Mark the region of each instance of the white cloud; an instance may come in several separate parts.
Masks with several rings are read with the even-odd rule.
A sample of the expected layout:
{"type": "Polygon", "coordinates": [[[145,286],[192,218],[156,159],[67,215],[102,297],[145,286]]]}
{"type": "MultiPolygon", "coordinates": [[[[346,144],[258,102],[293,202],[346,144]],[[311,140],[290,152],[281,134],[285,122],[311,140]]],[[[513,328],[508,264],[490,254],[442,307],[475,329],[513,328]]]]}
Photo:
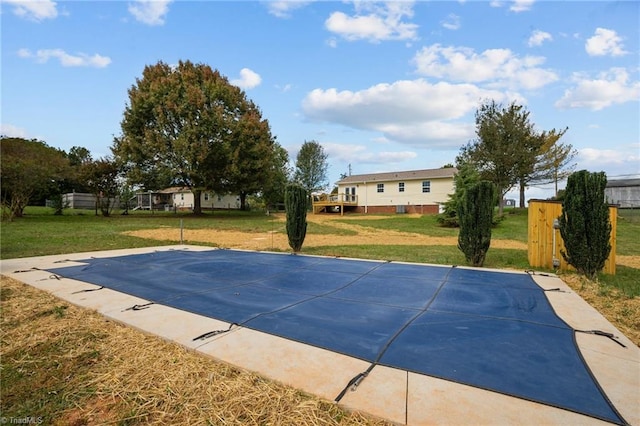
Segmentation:
{"type": "Polygon", "coordinates": [[[509,10],[516,13],[528,11],[530,10],[535,1],[536,0],[515,0],[508,2],[501,0],[491,0],[489,3],[490,7],[498,8],[510,3],[509,10]]]}
{"type": "Polygon", "coordinates": [[[640,81],[630,81],[629,75],[625,69],[621,68],[613,68],[602,73],[595,79],[591,79],[586,76],[579,74],[574,74],[572,79],[576,86],[566,90],[562,98],[555,103],[555,106],[562,109],[575,108],[588,108],[592,110],[600,110],[615,104],[619,104],[632,101],[636,102],[640,100],[640,81]]]}
{"type": "Polygon", "coordinates": [[[425,146],[447,148],[459,146],[473,136],[473,126],[455,122],[476,108],[483,99],[494,99],[499,102],[508,99],[504,93],[490,90],[485,90],[470,84],[452,84],[444,82],[433,84],[421,79],[409,81],[398,81],[391,84],[379,84],[358,92],[344,91],[316,89],[307,94],[303,102],[303,111],[308,118],[312,120],[335,123],[357,129],[381,132],[388,139],[416,146],[425,146]]]}
{"type": "Polygon", "coordinates": [[[283,93],[289,92],[292,88],[293,87],[292,84],[288,83],[289,84],[282,85],[276,84],[274,87],[279,91],[283,93]]]}
{"type": "Polygon", "coordinates": [[[267,8],[269,13],[279,18],[290,18],[293,10],[301,8],[313,2],[311,1],[302,1],[287,0],[283,1],[270,1],[264,2],[267,8]]]}
{"type": "Polygon", "coordinates": [[[57,6],[56,2],[49,0],[2,0],[2,2],[13,6],[13,10],[14,14],[25,19],[37,22],[40,22],[46,19],[55,19],[58,15],[57,6]]]}
{"type": "Polygon", "coordinates": [[[337,39],[334,37],[332,37],[326,41],[326,43],[329,47],[336,48],[337,46],[337,39]]]}
{"type": "Polygon", "coordinates": [[[594,36],[590,37],[586,42],[585,47],[586,52],[591,56],[622,56],[629,53],[623,49],[622,38],[613,30],[602,28],[597,28],[594,36]]]}
{"type": "Polygon", "coordinates": [[[447,29],[452,30],[458,30],[461,26],[461,20],[459,16],[452,13],[447,16],[446,20],[442,21],[442,26],[447,29]]]}
{"type": "Polygon", "coordinates": [[[522,88],[530,90],[537,89],[557,80],[559,76],[554,72],[540,67],[545,61],[545,57],[533,56],[517,57],[510,49],[488,49],[478,55],[472,48],[462,47],[442,47],[439,43],[425,47],[417,52],[413,59],[417,67],[417,72],[428,77],[445,78],[456,81],[478,83],[482,82],[497,87],[516,89],[522,88]]]}
{"type": "Polygon", "coordinates": [[[509,9],[513,12],[517,13],[526,11],[530,10],[535,1],[536,0],[514,0],[512,4],[509,9]]]}
{"type": "Polygon", "coordinates": [[[399,163],[416,158],[418,153],[411,151],[394,151],[372,152],[370,148],[364,145],[360,145],[346,144],[323,142],[322,145],[326,152],[332,160],[346,162],[348,163],[357,161],[360,164],[380,164],[399,163]]]}
{"type": "Polygon", "coordinates": [[[577,164],[577,169],[585,169],[593,171],[605,171],[609,177],[613,176],[628,175],[640,175],[640,142],[636,143],[612,147],[608,149],[592,148],[584,148],[578,149],[578,154],[576,158],[577,164]]]}
{"type": "Polygon", "coordinates": [[[413,2],[409,1],[397,2],[391,1],[380,4],[372,1],[354,1],[356,12],[354,16],[350,16],[342,12],[333,12],[325,22],[325,26],[329,31],[337,34],[349,41],[364,40],[375,42],[386,40],[413,40],[417,38],[417,25],[402,20],[406,17],[410,19],[413,15],[413,2]]]}
{"type": "Polygon", "coordinates": [[[261,84],[262,79],[260,75],[248,68],[243,68],[240,72],[240,78],[232,80],[231,84],[235,85],[243,89],[251,89],[256,87],[261,84]]]}
{"type": "Polygon", "coordinates": [[[44,49],[38,50],[34,53],[28,49],[22,48],[17,53],[19,57],[27,59],[30,58],[34,59],[38,63],[46,63],[49,59],[54,58],[58,59],[61,65],[65,67],[90,67],[103,68],[107,66],[111,63],[111,58],[97,54],[90,56],[83,53],[79,53],[75,55],[68,54],[63,49],[44,49]]]}
{"type": "Polygon", "coordinates": [[[0,126],[0,135],[17,138],[27,138],[27,132],[23,129],[8,123],[2,123],[0,126]]]}
{"type": "Polygon", "coordinates": [[[165,16],[168,12],[168,7],[172,0],[134,0],[134,2],[129,4],[128,11],[134,16],[136,20],[145,24],[154,26],[157,25],[163,25],[165,21],[165,16]]]}
{"type": "Polygon", "coordinates": [[[534,30],[531,35],[528,41],[528,45],[529,47],[540,46],[546,41],[552,41],[553,39],[550,33],[539,30],[534,30]]]}

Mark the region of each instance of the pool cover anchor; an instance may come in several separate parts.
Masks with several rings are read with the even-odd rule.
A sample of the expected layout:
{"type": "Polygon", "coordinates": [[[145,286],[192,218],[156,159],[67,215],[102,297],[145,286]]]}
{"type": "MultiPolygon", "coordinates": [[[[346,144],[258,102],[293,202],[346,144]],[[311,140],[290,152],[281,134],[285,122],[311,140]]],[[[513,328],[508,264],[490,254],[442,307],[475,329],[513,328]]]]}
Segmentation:
{"type": "Polygon", "coordinates": [[[235,324],[235,326],[239,326],[240,325],[234,322],[229,325],[228,329],[224,330],[214,330],[209,332],[203,333],[203,334],[192,339],[192,341],[200,340],[204,340],[217,335],[225,333],[231,331],[232,328],[235,324]]]}
{"type": "Polygon", "coordinates": [[[72,294],[77,294],[81,293],[90,292],[101,290],[105,288],[104,286],[99,286],[101,287],[96,288],[79,290],[71,293],[72,294]]]}
{"type": "Polygon", "coordinates": [[[344,397],[348,390],[355,392],[361,383],[369,374],[378,363],[374,363],[369,366],[369,368],[363,372],[359,373],[349,381],[345,387],[340,393],[334,400],[334,402],[339,403],[342,398],[344,397]]]}
{"type": "Polygon", "coordinates": [[[152,305],[156,303],[152,302],[148,302],[150,303],[142,304],[136,304],[130,307],[123,310],[122,312],[129,311],[127,310],[138,311],[147,309],[152,305]]]}
{"type": "Polygon", "coordinates": [[[12,272],[15,273],[24,273],[28,272],[39,271],[43,269],[41,269],[36,267],[32,267],[32,268],[24,270],[16,270],[12,272]]]}
{"type": "Polygon", "coordinates": [[[55,274],[51,274],[48,278],[44,278],[37,281],[43,281],[55,279],[57,280],[61,280],[66,277],[64,277],[60,275],[55,274]]]}
{"type": "Polygon", "coordinates": [[[613,341],[614,342],[623,347],[626,348],[626,345],[619,341],[618,339],[613,333],[607,332],[600,330],[575,330],[575,332],[578,332],[586,334],[591,334],[606,337],[613,341]]]}

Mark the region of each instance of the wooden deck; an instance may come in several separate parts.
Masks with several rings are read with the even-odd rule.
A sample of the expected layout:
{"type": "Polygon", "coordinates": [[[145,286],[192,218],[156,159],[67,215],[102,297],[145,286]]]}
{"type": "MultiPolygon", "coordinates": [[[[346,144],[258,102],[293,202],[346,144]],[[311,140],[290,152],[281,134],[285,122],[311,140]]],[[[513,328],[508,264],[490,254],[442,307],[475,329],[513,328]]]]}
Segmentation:
{"type": "Polygon", "coordinates": [[[315,214],[323,211],[328,212],[333,208],[339,208],[340,214],[343,215],[345,206],[358,206],[357,200],[358,201],[357,195],[347,195],[342,193],[340,194],[321,194],[313,196],[313,213],[315,214]]]}

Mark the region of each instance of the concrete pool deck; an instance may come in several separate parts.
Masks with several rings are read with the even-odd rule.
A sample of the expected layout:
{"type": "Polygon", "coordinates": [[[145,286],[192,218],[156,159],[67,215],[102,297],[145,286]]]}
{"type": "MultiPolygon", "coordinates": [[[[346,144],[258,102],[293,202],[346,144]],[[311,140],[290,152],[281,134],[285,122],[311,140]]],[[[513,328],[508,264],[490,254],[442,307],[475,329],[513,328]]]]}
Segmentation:
{"type": "MultiPolygon", "coordinates": [[[[204,339],[193,339],[212,330],[229,330],[229,323],[158,304],[144,307],[146,300],[105,288],[99,291],[87,291],[100,287],[72,279],[56,279],[46,270],[70,265],[81,259],[129,255],[171,250],[208,251],[209,247],[179,245],[136,249],[85,253],[3,260],[0,267],[2,274],[50,293],[73,304],[96,311],[108,318],[177,343],[202,354],[254,372],[329,400],[334,400],[350,380],[367,369],[370,362],[243,327],[232,327],[230,331],[204,339]],[[134,310],[133,305],[143,308],[134,310]]],[[[346,408],[369,413],[399,424],[421,425],[434,424],[567,424],[595,425],[608,423],[598,419],[562,409],[470,386],[398,369],[377,365],[359,385],[355,391],[347,391],[339,403],[346,408]]],[[[600,330],[612,334],[625,347],[601,335],[576,333],[576,342],[581,354],[596,380],[612,404],[629,424],[640,425],[640,350],[601,315],[574,292],[560,279],[552,275],[532,275],[535,282],[544,289],[561,289],[545,293],[556,314],[576,330],[600,330]]]]}

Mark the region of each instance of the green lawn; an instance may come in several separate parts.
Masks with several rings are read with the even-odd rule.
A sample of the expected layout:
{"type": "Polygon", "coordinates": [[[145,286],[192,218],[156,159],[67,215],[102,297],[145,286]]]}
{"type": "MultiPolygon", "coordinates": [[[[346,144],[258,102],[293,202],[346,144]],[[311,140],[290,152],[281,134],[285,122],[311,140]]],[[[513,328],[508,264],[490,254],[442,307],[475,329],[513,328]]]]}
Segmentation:
{"type": "MultiPolygon", "coordinates": [[[[34,256],[112,249],[146,247],[173,243],[169,241],[150,240],[123,235],[127,231],[168,227],[172,228],[236,230],[247,232],[286,232],[284,223],[263,212],[211,212],[196,217],[189,213],[154,212],[135,212],[129,215],[114,214],[110,217],[95,216],[94,211],[66,210],[63,216],[54,216],[51,209],[40,207],[28,207],[24,217],[10,222],[2,222],[0,230],[0,258],[5,259],[34,256]]],[[[303,253],[374,259],[461,265],[465,263],[461,252],[454,246],[415,246],[363,245],[351,246],[303,247],[303,253]]],[[[377,229],[388,229],[434,236],[457,236],[457,229],[439,227],[434,216],[420,216],[388,215],[376,220],[352,215],[349,219],[335,218],[336,222],[347,223],[377,229]]],[[[617,231],[617,255],[640,256],[640,216],[637,211],[620,210],[617,231]]],[[[527,243],[527,209],[513,209],[493,230],[493,239],[508,239],[527,243]]],[[[502,249],[491,248],[487,256],[485,267],[529,269],[526,250],[502,249]]],[[[618,266],[618,273],[614,277],[603,275],[600,280],[606,285],[619,288],[630,297],[640,295],[640,269],[618,266]]],[[[308,234],[324,234],[349,235],[355,232],[326,224],[309,223],[308,234]]]]}

